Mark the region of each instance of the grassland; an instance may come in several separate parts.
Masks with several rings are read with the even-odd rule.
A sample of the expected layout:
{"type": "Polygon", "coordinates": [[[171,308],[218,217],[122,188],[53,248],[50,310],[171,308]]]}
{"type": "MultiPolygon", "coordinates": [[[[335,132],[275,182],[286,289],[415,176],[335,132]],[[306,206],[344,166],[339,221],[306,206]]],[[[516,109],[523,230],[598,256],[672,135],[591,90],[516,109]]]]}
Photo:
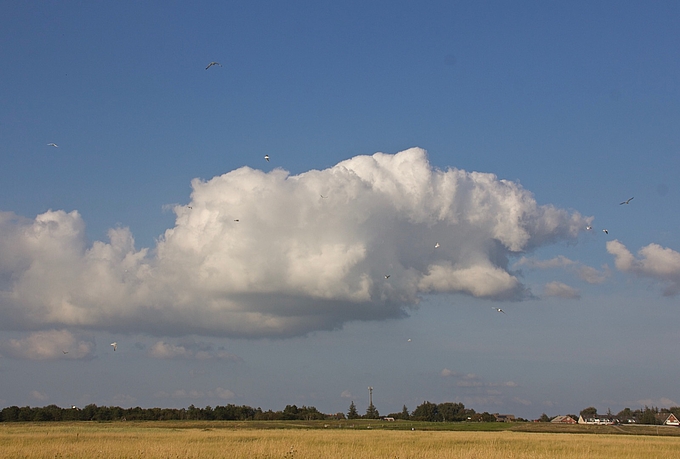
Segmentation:
{"type": "Polygon", "coordinates": [[[412,458],[427,459],[444,458],[592,458],[601,457],[634,458],[644,457],[675,458],[680,450],[680,429],[663,427],[638,427],[616,430],[589,428],[601,426],[567,426],[563,429],[548,425],[491,423],[487,425],[451,424],[447,430],[441,428],[447,424],[359,422],[267,422],[263,423],[213,422],[165,422],[65,423],[0,423],[0,455],[4,458],[75,458],[246,458],[321,459],[330,458],[370,459],[378,458],[401,459],[412,458]]]}

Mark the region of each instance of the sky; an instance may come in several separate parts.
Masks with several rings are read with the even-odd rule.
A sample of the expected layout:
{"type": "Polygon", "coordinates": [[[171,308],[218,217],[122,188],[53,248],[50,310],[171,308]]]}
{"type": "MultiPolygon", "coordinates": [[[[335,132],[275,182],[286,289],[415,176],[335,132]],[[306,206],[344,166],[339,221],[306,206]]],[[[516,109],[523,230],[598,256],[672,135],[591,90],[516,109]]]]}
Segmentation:
{"type": "Polygon", "coordinates": [[[599,411],[680,406],[677,323],[680,318],[680,74],[678,2],[403,1],[293,2],[4,2],[0,22],[0,406],[99,405],[166,407],[245,405],[278,411],[290,404],[313,406],[325,413],[347,412],[352,400],[361,414],[368,408],[368,386],[382,416],[427,402],[458,402],[478,411],[533,418],[573,413],[594,405],[599,411]]]}

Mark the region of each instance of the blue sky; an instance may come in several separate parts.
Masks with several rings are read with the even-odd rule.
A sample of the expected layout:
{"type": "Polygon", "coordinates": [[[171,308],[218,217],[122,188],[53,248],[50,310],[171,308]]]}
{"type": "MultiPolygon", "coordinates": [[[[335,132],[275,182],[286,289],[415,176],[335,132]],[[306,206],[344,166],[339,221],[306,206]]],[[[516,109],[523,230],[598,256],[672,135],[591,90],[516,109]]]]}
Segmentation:
{"type": "Polygon", "coordinates": [[[456,401],[479,411],[511,413],[528,418],[573,413],[592,405],[600,410],[679,405],[676,341],[680,283],[679,202],[680,99],[676,2],[428,2],[205,2],[198,6],[177,2],[78,2],[4,3],[0,31],[0,261],[0,405],[202,406],[232,403],[279,410],[287,404],[312,405],[325,412],[347,411],[352,400],[363,413],[371,386],[381,415],[424,402],[456,401]]]}

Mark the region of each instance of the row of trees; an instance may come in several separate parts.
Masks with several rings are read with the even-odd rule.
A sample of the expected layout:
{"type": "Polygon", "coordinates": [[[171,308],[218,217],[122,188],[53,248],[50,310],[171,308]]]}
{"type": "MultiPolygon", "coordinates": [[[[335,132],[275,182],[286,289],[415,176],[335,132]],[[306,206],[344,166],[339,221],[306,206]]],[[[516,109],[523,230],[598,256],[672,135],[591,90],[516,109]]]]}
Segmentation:
{"type": "MultiPolygon", "coordinates": [[[[198,408],[192,405],[187,408],[176,409],[164,408],[123,408],[115,406],[98,406],[94,404],[90,404],[81,409],[76,407],[68,408],[63,408],[53,405],[42,407],[26,407],[11,406],[0,410],[0,422],[35,421],[91,421],[138,420],[284,420],[303,420],[326,419],[330,416],[320,412],[314,407],[288,405],[281,411],[264,411],[260,408],[254,408],[245,405],[241,406],[232,405],[198,408]]],[[[343,418],[345,414],[339,413],[343,418]]]]}
{"type": "MultiPolygon", "coordinates": [[[[371,403],[363,416],[358,413],[356,406],[352,400],[347,413],[326,414],[322,413],[312,406],[287,405],[282,411],[263,410],[245,405],[241,406],[233,405],[199,408],[192,405],[185,409],[159,408],[123,408],[115,406],[99,406],[91,404],[81,408],[63,408],[53,405],[43,407],[15,406],[6,407],[0,411],[0,422],[55,421],[88,421],[147,420],[307,420],[359,419],[380,419],[380,414],[376,407],[371,403]]],[[[387,416],[397,419],[435,422],[478,421],[494,421],[495,417],[488,413],[477,413],[472,409],[468,409],[461,403],[445,403],[435,404],[426,401],[410,413],[405,405],[400,413],[392,413],[387,416]]]]}
{"type": "MultiPolygon", "coordinates": [[[[425,401],[412,412],[404,405],[402,411],[398,413],[391,413],[387,416],[396,419],[435,422],[459,422],[464,421],[487,422],[491,422],[496,420],[495,416],[487,412],[481,413],[476,413],[474,409],[468,409],[461,403],[453,403],[449,402],[437,404],[425,401]]],[[[377,409],[371,404],[368,408],[364,416],[360,416],[353,401],[352,400],[347,415],[347,419],[355,419],[359,418],[372,419],[377,419],[380,417],[377,409]]]]}

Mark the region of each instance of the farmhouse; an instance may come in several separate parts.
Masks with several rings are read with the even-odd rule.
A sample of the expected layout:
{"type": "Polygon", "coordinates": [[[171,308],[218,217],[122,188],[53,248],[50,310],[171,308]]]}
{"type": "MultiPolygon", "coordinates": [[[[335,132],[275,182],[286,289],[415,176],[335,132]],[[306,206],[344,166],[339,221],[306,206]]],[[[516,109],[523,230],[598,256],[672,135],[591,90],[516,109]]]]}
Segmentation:
{"type": "Polygon", "coordinates": [[[550,421],[552,423],[577,424],[577,421],[570,416],[557,416],[550,421]]]}
{"type": "Polygon", "coordinates": [[[511,414],[501,414],[495,413],[493,414],[495,417],[497,422],[515,422],[515,416],[511,414]]]}
{"type": "Polygon", "coordinates": [[[672,413],[659,413],[657,416],[658,421],[662,422],[663,425],[674,426],[680,426],[680,420],[672,413]]]}
{"type": "Polygon", "coordinates": [[[579,416],[578,424],[599,425],[610,425],[615,424],[613,420],[604,416],[596,415],[591,418],[584,419],[582,415],[579,416]]]}

